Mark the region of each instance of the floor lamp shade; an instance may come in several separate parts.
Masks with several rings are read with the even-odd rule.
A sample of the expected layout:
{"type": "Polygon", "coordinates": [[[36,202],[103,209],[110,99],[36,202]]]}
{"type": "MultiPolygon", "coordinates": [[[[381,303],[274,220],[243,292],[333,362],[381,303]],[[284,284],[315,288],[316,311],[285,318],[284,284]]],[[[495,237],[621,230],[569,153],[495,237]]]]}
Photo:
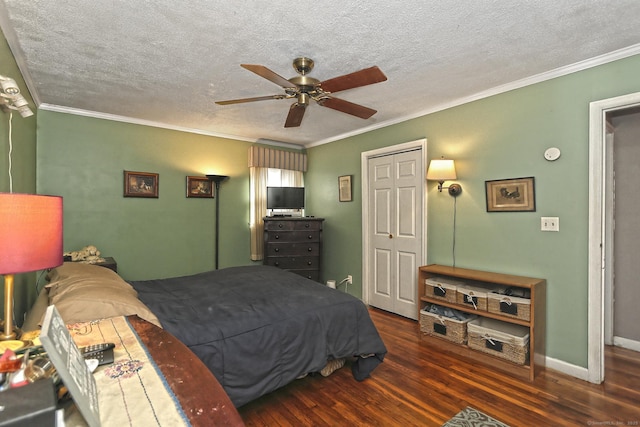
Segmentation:
{"type": "Polygon", "coordinates": [[[35,271],[55,267],[63,263],[62,239],[63,235],[63,207],[62,198],[57,196],[46,196],[26,194],[0,193],[0,275],[4,275],[5,288],[4,299],[4,327],[0,340],[13,340],[16,336],[13,325],[13,298],[14,274],[35,271]]]}
{"type": "Polygon", "coordinates": [[[63,264],[63,250],[62,246],[63,230],[63,218],[62,197],[7,193],[0,193],[0,274],[14,274],[42,270],[63,264]]]}

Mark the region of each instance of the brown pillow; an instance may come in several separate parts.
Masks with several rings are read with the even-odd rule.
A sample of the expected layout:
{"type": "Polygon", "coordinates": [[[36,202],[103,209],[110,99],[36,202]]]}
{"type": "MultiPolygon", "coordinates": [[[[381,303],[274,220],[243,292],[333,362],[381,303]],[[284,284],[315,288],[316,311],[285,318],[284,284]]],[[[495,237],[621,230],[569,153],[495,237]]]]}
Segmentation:
{"type": "Polygon", "coordinates": [[[160,322],[150,309],[137,298],[137,292],[116,273],[104,267],[87,264],[67,262],[51,271],[49,277],[51,281],[47,286],[49,293],[49,304],[56,306],[66,324],[76,323],[118,316],[137,315],[141,318],[161,327],[160,322]]]}

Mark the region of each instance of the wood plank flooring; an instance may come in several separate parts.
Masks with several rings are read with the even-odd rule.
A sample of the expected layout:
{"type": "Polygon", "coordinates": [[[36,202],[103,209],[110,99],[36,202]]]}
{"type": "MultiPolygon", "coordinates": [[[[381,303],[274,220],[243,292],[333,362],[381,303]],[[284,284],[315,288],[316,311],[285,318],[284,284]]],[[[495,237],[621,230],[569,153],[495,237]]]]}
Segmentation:
{"type": "Polygon", "coordinates": [[[606,382],[596,385],[567,376],[551,370],[545,370],[532,382],[512,378],[508,374],[492,370],[490,366],[474,364],[471,360],[436,351],[430,347],[421,339],[417,322],[372,308],[370,313],[389,351],[385,360],[372,374],[371,378],[359,383],[353,378],[348,364],[328,377],[317,375],[298,380],[240,408],[239,412],[247,426],[440,426],[465,407],[471,406],[513,427],[524,426],[640,426],[640,353],[618,348],[606,348],[606,382]]]}

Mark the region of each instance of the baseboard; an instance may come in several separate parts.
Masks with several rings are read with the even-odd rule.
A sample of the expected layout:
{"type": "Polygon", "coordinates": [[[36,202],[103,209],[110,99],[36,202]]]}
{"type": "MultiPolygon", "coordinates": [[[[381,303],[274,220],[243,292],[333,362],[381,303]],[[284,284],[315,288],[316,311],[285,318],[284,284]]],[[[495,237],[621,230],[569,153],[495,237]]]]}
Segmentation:
{"type": "Polygon", "coordinates": [[[627,338],[618,337],[614,336],[613,339],[613,344],[616,346],[622,347],[628,349],[640,352],[640,343],[639,341],[635,341],[627,338]]]}
{"type": "Polygon", "coordinates": [[[574,365],[564,361],[548,357],[545,358],[546,365],[546,369],[551,369],[571,376],[588,382],[588,369],[580,366],[574,365]]]}

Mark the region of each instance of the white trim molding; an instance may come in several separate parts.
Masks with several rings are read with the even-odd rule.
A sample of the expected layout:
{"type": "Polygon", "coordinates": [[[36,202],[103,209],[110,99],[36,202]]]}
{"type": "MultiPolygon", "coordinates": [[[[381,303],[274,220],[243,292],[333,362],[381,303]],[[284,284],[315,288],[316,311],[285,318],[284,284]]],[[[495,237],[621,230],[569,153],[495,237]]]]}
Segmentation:
{"type": "Polygon", "coordinates": [[[588,286],[589,290],[588,309],[588,381],[599,385],[604,379],[604,288],[607,262],[605,258],[606,246],[612,241],[606,232],[606,208],[605,204],[606,172],[606,142],[607,138],[606,115],[609,112],[640,105],[640,92],[598,101],[590,102],[589,141],[589,201],[588,286]]]}

